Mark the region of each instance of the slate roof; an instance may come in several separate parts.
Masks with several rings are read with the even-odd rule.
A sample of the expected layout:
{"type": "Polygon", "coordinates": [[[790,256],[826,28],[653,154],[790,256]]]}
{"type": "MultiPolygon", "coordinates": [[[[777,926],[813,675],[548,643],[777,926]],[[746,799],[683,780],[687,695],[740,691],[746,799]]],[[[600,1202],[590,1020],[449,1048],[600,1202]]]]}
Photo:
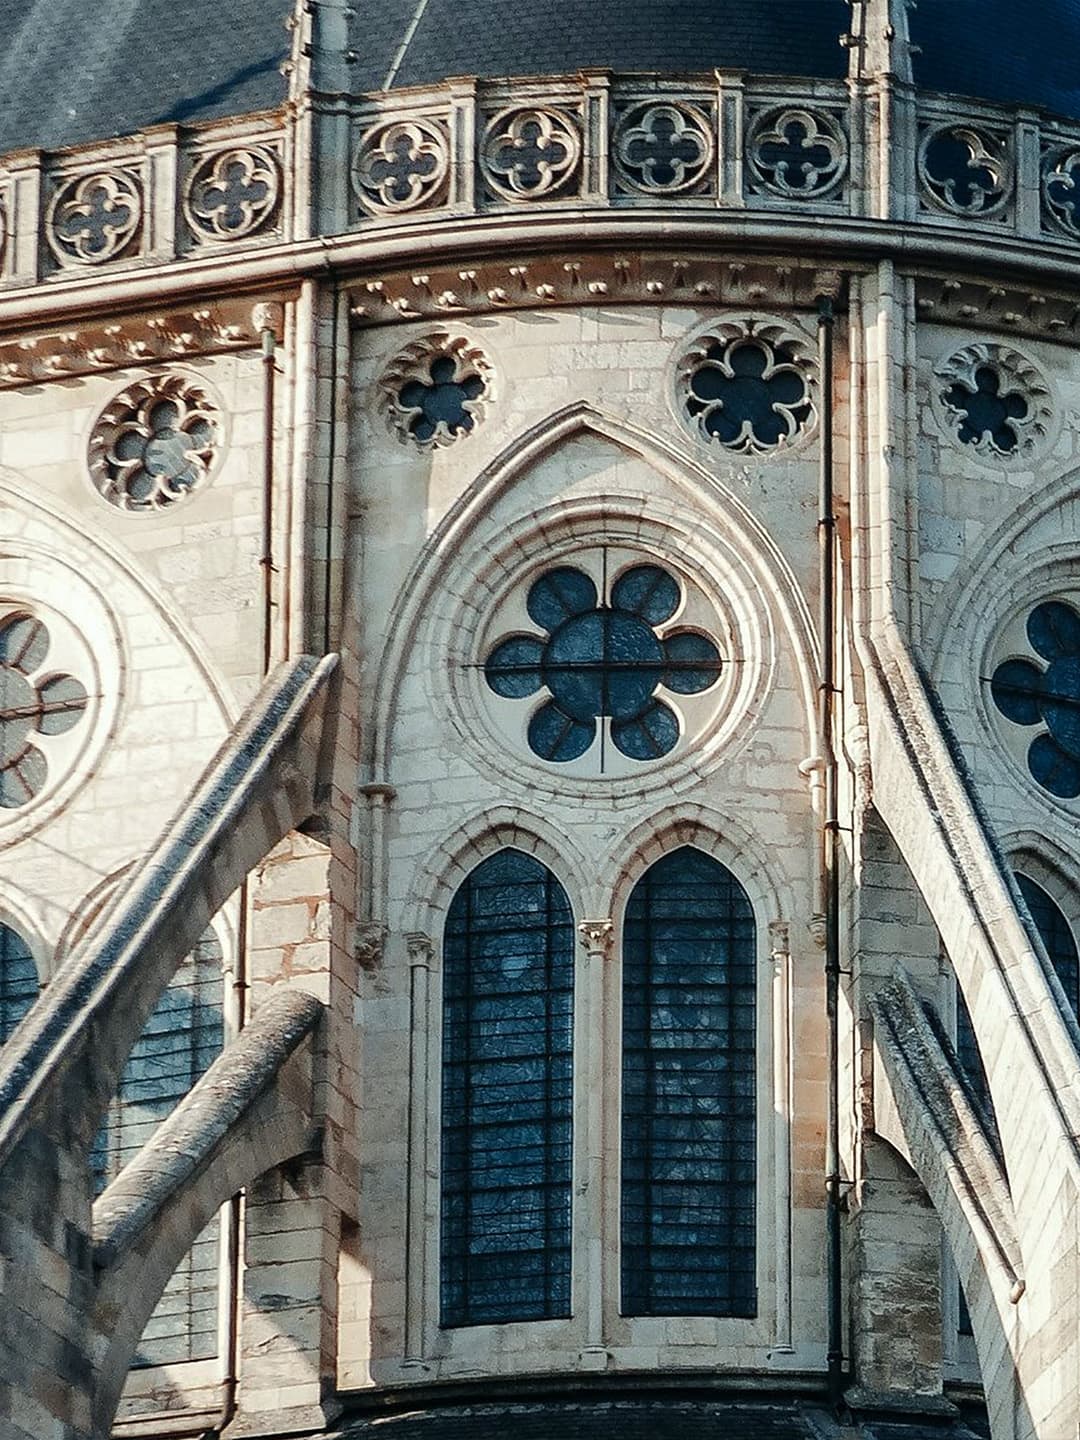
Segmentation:
{"type": "Polygon", "coordinates": [[[52,148],[133,133],[155,123],[202,120],[244,114],[282,104],[287,92],[279,68],[289,49],[284,23],[292,8],[290,0],[0,0],[0,153],[25,146],[52,148]]]}
{"type": "Polygon", "coordinates": [[[453,75],[505,76],[568,73],[583,67],[605,67],[621,71],[707,72],[712,67],[743,67],[755,72],[842,79],[847,69],[847,55],[838,42],[851,23],[846,0],[551,0],[529,5],[517,0],[355,0],[354,46],[359,55],[353,85],[362,91],[426,84],[453,75]]]}
{"type": "MultiPolygon", "coordinates": [[[[529,6],[518,0],[352,0],[353,88],[361,92],[433,83],[452,75],[511,76],[569,73],[585,66],[627,71],[703,73],[714,67],[737,67],[760,73],[837,79],[846,73],[847,53],[838,42],[851,20],[847,0],[549,0],[529,6]]],[[[0,153],[26,146],[54,148],[128,134],[158,123],[207,120],[276,107],[284,101],[287,88],[278,68],[288,53],[287,20],[292,0],[0,0],[0,153]]],[[[921,0],[911,17],[916,83],[928,90],[1039,106],[1080,118],[1080,0],[921,0]]]]}
{"type": "Polygon", "coordinates": [[[925,89],[979,97],[1002,103],[1041,106],[1068,116],[1080,117],[1080,0],[1035,0],[1027,5],[1020,0],[921,0],[909,17],[912,41],[922,49],[913,58],[915,82],[925,89]]]}

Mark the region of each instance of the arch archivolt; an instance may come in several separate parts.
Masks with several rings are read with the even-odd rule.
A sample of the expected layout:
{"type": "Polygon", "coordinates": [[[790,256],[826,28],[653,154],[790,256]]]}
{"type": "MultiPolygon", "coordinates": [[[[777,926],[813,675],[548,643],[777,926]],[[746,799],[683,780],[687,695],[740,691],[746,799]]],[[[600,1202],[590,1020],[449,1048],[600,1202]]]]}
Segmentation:
{"type": "Polygon", "coordinates": [[[516,849],[537,858],[555,877],[567,892],[575,919],[581,919],[589,910],[595,883],[591,880],[589,863],[578,845],[556,826],[511,804],[477,810],[441,842],[415,870],[403,910],[402,930],[407,934],[425,935],[437,944],[445,917],[455,893],[472,870],[489,857],[504,849],[516,849]]]}
{"type": "Polygon", "coordinates": [[[1080,939],[1080,862],[1068,848],[1034,830],[1019,830],[1004,836],[1002,842],[1011,870],[1023,874],[1040,886],[1061,910],[1076,938],[1080,939]]]}
{"type": "MultiPolygon", "coordinates": [[[[807,603],[783,554],[740,496],[676,445],[617,420],[582,402],[554,414],[519,437],[475,479],[427,540],[395,602],[389,635],[376,684],[361,783],[391,779],[396,720],[411,659],[421,653],[454,655],[475,644],[493,601],[532,565],[566,552],[601,533],[615,542],[677,556],[712,595],[721,592],[748,642],[754,647],[751,683],[740,692],[743,709],[762,703],[782,648],[791,655],[808,753],[816,753],[815,686],[817,643],[807,603]],[[669,481],[670,497],[643,487],[557,499],[509,519],[495,513],[499,503],[521,476],[575,438],[598,438],[669,481]],[[675,495],[685,496],[691,504],[676,503],[675,495]]],[[[478,697],[463,685],[451,696],[445,666],[430,666],[426,678],[432,702],[457,720],[457,728],[467,732],[476,719],[478,697]]]]}

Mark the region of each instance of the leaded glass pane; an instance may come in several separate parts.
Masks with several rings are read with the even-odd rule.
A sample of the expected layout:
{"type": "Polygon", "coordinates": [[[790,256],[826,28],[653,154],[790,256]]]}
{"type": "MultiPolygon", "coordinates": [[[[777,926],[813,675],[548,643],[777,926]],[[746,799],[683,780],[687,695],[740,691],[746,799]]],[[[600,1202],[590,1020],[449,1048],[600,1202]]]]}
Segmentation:
{"type": "MultiPolygon", "coordinates": [[[[182,964],[147,1022],[128,1059],[118,1091],[92,1149],[91,1162],[98,1194],[124,1168],[222,1051],[224,1040],[222,1004],[222,952],[215,933],[210,929],[182,964]]],[[[204,1230],[172,1276],[144,1332],[136,1356],[135,1365],[156,1365],[211,1358],[217,1354],[220,1224],[216,1217],[204,1230]]]]}
{"type": "Polygon", "coordinates": [[[638,883],[628,903],[624,931],[622,1170],[622,1313],[629,1315],[705,1315],[750,1317],[756,1315],[755,923],[747,895],[729,871],[700,851],[685,847],[659,860],[638,883]]]}
{"type": "Polygon", "coordinates": [[[1080,1014],[1080,969],[1076,942],[1068,922],[1059,907],[1040,886],[1023,874],[1016,874],[1016,880],[1074,1015],[1080,1014]]]}
{"type": "Polygon", "coordinates": [[[5,1043],[38,996],[39,980],[36,966],[28,946],[19,934],[7,925],[0,924],[0,1044],[5,1043]]]}
{"type": "Polygon", "coordinates": [[[573,964],[574,938],[570,907],[563,888],[537,860],[510,849],[491,857],[473,871],[454,898],[447,920],[444,951],[442,1127],[441,1308],[445,1327],[562,1317],[570,1314],[573,964]]]}

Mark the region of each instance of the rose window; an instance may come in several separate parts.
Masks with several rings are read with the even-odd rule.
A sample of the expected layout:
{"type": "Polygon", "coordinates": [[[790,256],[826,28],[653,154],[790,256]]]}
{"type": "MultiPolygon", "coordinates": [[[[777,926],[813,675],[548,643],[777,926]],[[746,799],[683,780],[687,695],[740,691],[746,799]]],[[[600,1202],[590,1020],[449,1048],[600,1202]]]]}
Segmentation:
{"type": "Polygon", "coordinates": [[[1043,664],[1021,657],[1009,658],[996,667],[991,680],[991,696],[1000,714],[1018,726],[1040,728],[1027,746],[1026,763],[1033,778],[1054,797],[1071,800],[1080,796],[1080,612],[1063,601],[1047,601],[1032,611],[1026,623],[1026,638],[1033,652],[1043,664]]]}
{"type": "Polygon", "coordinates": [[[705,440],[732,450],[761,453],[795,441],[815,420],[812,364],[798,338],[774,333],[778,327],[730,326],[703,337],[684,359],[679,375],[683,412],[705,440]]]}
{"type": "Polygon", "coordinates": [[[634,761],[651,761],[670,754],[681,737],[680,719],[669,697],[693,696],[709,690],[720,678],[722,663],[719,648],[709,636],[688,628],[667,628],[683,603],[683,589],[672,574],[656,565],[636,565],[617,576],[607,596],[586,571],[568,565],[548,570],[529,587],[525,603],[528,617],[541,633],[515,633],[498,641],[483,666],[488,687],[506,700],[534,701],[526,732],[529,749],[542,760],[560,763],[575,761],[597,746],[600,771],[605,770],[605,751],[609,742],[621,756],[634,761]]]}
{"type": "Polygon", "coordinates": [[[414,342],[398,356],[379,383],[387,416],[402,440],[410,440],[424,448],[446,445],[472,431],[490,396],[490,365],[485,354],[462,337],[453,338],[440,331],[414,342]]]}
{"type": "Polygon", "coordinates": [[[943,401],[959,418],[959,439],[966,444],[988,444],[1001,453],[1010,453],[1018,447],[1019,436],[1016,422],[1029,418],[1029,404],[1019,392],[1010,388],[1000,372],[987,366],[977,368],[969,380],[957,381],[943,396],[943,401]]]}
{"type": "Polygon", "coordinates": [[[103,497],[118,508],[139,511],[159,509],[186,498],[206,481],[219,449],[220,424],[217,408],[200,388],[185,376],[167,375],[138,382],[119,395],[100,417],[90,440],[90,470],[96,486],[103,497]]]}
{"type": "Polygon", "coordinates": [[[48,629],[41,621],[24,614],[13,614],[0,621],[0,807],[13,810],[35,798],[47,783],[49,768],[47,756],[50,738],[66,734],[80,724],[89,703],[86,688],[72,675],[47,667],[51,643],[48,629]]]}

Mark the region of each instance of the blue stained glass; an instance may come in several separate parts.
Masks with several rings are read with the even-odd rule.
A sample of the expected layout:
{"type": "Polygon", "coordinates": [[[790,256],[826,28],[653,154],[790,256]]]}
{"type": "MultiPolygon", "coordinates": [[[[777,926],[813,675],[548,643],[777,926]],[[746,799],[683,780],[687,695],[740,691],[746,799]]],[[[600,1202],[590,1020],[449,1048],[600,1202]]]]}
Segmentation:
{"type": "Polygon", "coordinates": [[[716,679],[722,664],[717,646],[707,637],[694,632],[685,631],[670,635],[665,646],[666,666],[663,681],[667,688],[678,694],[698,693],[708,688],[716,679]]]}
{"type": "Polygon", "coordinates": [[[459,888],[448,913],[444,950],[442,1114],[441,1287],[442,1325],[448,1327],[561,1317],[570,1314],[573,976],[574,938],[572,916],[564,890],[539,861],[507,849],[479,865],[459,888]]]}
{"type": "Polygon", "coordinates": [[[473,429],[475,421],[467,403],[476,400],[484,393],[485,383],[478,374],[468,375],[458,380],[458,364],[451,356],[433,359],[430,368],[430,384],[414,379],[403,386],[399,398],[402,407],[415,412],[409,422],[409,428],[419,441],[431,440],[441,423],[453,434],[466,433],[473,429]]]}
{"type": "Polygon", "coordinates": [[[1063,913],[1053,899],[1039,885],[1023,874],[1017,874],[1016,879],[1021,892],[1074,1015],[1080,1016],[1080,964],[1076,942],[1070,926],[1063,913]]]}
{"type": "Polygon", "coordinates": [[[1015,659],[1003,663],[996,668],[991,684],[991,695],[999,711],[1015,723],[1026,725],[1037,724],[1042,716],[1038,696],[1042,673],[1031,661],[1015,659]]]}
{"type": "Polygon", "coordinates": [[[1071,606],[1059,601],[1051,601],[1038,605],[1027,621],[1027,634],[1033,649],[1046,660],[1052,661],[1063,655],[1080,655],[1080,616],[1071,606]]]}
{"type": "Polygon", "coordinates": [[[612,586],[612,603],[614,607],[640,616],[651,625],[662,624],[674,615],[679,606],[681,595],[678,584],[670,574],[656,566],[637,566],[623,573],[612,586]]]}
{"type": "Polygon", "coordinates": [[[756,1183],[755,924],[747,895],[728,870],[698,850],[685,847],[659,860],[637,884],[628,904],[624,928],[622,1173],[622,1313],[629,1315],[704,1315],[753,1317],[756,1313],[756,1183]]]}
{"type": "MultiPolygon", "coordinates": [[[[91,1150],[91,1164],[97,1194],[116,1177],[220,1054],[224,1044],[222,954],[215,932],[209,929],[180,967],[149,1018],[127,1061],[118,1090],[91,1150]]],[[[141,1339],[135,1362],[139,1366],[168,1364],[215,1357],[217,1351],[220,1224],[216,1218],[205,1229],[174,1273],[141,1339]]]]}
{"type": "Polygon", "coordinates": [[[542,684],[540,665],[544,647],[541,641],[534,637],[521,635],[512,637],[496,647],[486,662],[485,673],[488,684],[496,693],[505,698],[524,698],[535,693],[542,684]]]}
{"type": "Polygon", "coordinates": [[[0,1044],[4,1044],[35,1001],[39,991],[39,978],[37,968],[29,948],[21,936],[9,926],[0,924],[0,1044]]]}
{"type": "Polygon", "coordinates": [[[1025,725],[1045,724],[1047,730],[1033,739],[1028,751],[1028,767],[1033,777],[1050,793],[1065,800],[1080,797],[1080,616],[1072,606],[1058,600],[1040,604],[1028,617],[1027,634],[1033,649],[1050,664],[1044,672],[1029,660],[1011,659],[998,666],[991,680],[991,695],[998,710],[1014,723],[1025,725]]]}
{"type": "Polygon", "coordinates": [[[714,344],[706,351],[703,362],[690,376],[687,406],[690,415],[699,416],[706,432],[728,446],[735,446],[749,433],[759,446],[775,446],[792,435],[810,417],[811,405],[804,380],[794,365],[794,356],[789,347],[779,345],[771,350],[755,339],[732,344],[714,344]]]}
{"type": "Polygon", "coordinates": [[[598,597],[593,581],[581,571],[570,567],[561,567],[546,572],[530,589],[526,604],[529,616],[537,624],[551,631],[569,618],[595,609],[598,597]]]}
{"type": "Polygon", "coordinates": [[[654,627],[676,613],[683,595],[676,579],[658,566],[636,566],[620,575],[612,587],[612,604],[601,605],[592,579],[572,566],[547,571],[530,589],[526,605],[531,618],[548,629],[546,638],[516,634],[498,643],[487,659],[484,671],[490,688],[505,698],[520,699],[546,689],[551,698],[533,714],[527,731],[530,748],[543,759],[563,763],[581,757],[596,740],[599,717],[610,717],[613,743],[620,752],[632,759],[653,760],[672,751],[680,734],[677,715],[656,693],[662,684],[680,694],[698,693],[715,683],[721,668],[720,652],[709,638],[681,630],[660,638],[654,627]]]}
{"type": "Polygon", "coordinates": [[[997,450],[1007,453],[1017,448],[1018,436],[1014,423],[1028,416],[1028,403],[1016,392],[1001,393],[1001,376],[996,370],[981,366],[973,376],[974,390],[966,383],[956,382],[944,395],[945,402],[963,416],[958,433],[963,443],[977,444],[988,434],[997,450]]]}

